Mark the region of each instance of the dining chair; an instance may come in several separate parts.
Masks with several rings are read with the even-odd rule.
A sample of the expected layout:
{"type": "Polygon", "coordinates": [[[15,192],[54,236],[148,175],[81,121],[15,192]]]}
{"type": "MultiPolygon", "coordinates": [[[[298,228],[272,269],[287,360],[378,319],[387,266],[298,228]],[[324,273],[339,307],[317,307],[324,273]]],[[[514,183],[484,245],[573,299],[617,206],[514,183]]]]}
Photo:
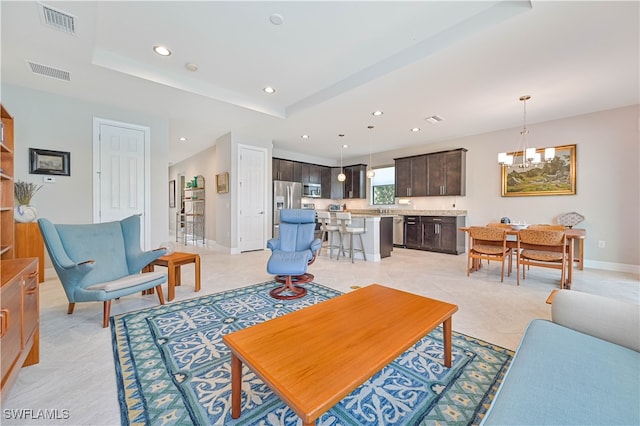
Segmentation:
{"type": "Polygon", "coordinates": [[[352,218],[350,212],[336,212],[336,218],[338,222],[340,230],[340,247],[337,258],[339,261],[340,252],[344,253],[344,238],[348,236],[350,241],[349,252],[352,263],[354,263],[354,252],[361,252],[365,261],[366,261],[366,256],[362,236],[366,231],[366,220],[363,227],[356,227],[352,226],[352,218]],[[354,248],[354,235],[359,235],[360,248],[358,249],[354,248]]]}
{"type": "Polygon", "coordinates": [[[320,239],[323,245],[321,246],[318,254],[321,254],[322,247],[325,247],[324,242],[326,237],[328,241],[326,246],[329,251],[329,256],[331,260],[332,254],[334,249],[340,249],[340,244],[334,244],[333,238],[335,234],[340,239],[340,228],[333,220],[332,222],[331,213],[327,211],[317,211],[317,218],[321,226],[321,235],[320,239]]]}
{"type": "Polygon", "coordinates": [[[510,275],[512,267],[511,264],[511,249],[507,247],[507,230],[502,227],[490,227],[470,226],[468,234],[468,247],[467,276],[469,276],[471,269],[477,269],[481,260],[499,260],[502,266],[501,271],[501,282],[504,282],[504,260],[509,257],[508,275],[510,275]]]}
{"type": "Polygon", "coordinates": [[[520,280],[520,265],[522,265],[522,276],[525,280],[525,266],[537,266],[557,269],[561,269],[561,278],[560,287],[565,288],[565,266],[567,266],[566,236],[564,231],[558,230],[523,229],[518,232],[517,247],[517,283],[519,286],[520,280]]]}

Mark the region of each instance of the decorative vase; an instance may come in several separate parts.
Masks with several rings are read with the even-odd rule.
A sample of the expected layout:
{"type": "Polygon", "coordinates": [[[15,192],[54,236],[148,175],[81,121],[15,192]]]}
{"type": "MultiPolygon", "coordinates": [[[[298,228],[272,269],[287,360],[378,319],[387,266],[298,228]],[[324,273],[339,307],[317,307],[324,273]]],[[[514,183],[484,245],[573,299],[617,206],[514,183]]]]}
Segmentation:
{"type": "Polygon", "coordinates": [[[15,221],[22,223],[27,223],[35,221],[37,217],[37,211],[34,206],[26,205],[20,205],[14,208],[14,217],[15,221]]]}

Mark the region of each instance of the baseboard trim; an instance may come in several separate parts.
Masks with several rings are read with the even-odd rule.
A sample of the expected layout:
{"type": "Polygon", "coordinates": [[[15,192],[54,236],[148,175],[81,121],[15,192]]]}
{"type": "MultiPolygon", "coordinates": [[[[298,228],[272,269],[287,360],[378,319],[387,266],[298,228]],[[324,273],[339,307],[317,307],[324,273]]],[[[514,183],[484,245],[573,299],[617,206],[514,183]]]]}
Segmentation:
{"type": "Polygon", "coordinates": [[[631,273],[640,274],[640,265],[624,264],[620,263],[606,262],[587,260],[585,258],[584,265],[586,268],[590,268],[610,271],[631,273]]]}

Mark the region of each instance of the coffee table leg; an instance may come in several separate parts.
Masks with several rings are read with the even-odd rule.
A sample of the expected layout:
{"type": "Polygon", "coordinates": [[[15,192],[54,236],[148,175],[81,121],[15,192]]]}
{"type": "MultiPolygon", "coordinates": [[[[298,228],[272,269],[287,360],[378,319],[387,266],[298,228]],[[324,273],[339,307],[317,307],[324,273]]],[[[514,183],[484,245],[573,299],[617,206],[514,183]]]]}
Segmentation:
{"type": "Polygon", "coordinates": [[[443,322],[443,331],[444,353],[444,365],[449,368],[452,366],[452,318],[450,317],[443,322]]]}
{"type": "Polygon", "coordinates": [[[240,417],[241,413],[241,396],[242,374],[242,362],[236,355],[232,353],[231,356],[231,377],[232,399],[232,418],[236,419],[240,417]]]}
{"type": "Polygon", "coordinates": [[[195,290],[196,292],[200,291],[201,287],[201,280],[200,282],[201,277],[200,270],[201,270],[200,261],[200,256],[196,254],[195,261],[195,290]]]}

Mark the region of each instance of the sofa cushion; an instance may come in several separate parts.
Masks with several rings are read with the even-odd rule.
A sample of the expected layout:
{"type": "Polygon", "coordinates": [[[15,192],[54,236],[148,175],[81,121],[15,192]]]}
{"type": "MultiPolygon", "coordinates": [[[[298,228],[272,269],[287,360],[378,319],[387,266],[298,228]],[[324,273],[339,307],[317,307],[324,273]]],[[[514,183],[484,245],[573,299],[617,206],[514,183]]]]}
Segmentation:
{"type": "Polygon", "coordinates": [[[482,424],[491,425],[612,425],[616,424],[635,425],[640,424],[640,353],[623,347],[545,320],[533,320],[527,328],[511,365],[482,424]]]}

